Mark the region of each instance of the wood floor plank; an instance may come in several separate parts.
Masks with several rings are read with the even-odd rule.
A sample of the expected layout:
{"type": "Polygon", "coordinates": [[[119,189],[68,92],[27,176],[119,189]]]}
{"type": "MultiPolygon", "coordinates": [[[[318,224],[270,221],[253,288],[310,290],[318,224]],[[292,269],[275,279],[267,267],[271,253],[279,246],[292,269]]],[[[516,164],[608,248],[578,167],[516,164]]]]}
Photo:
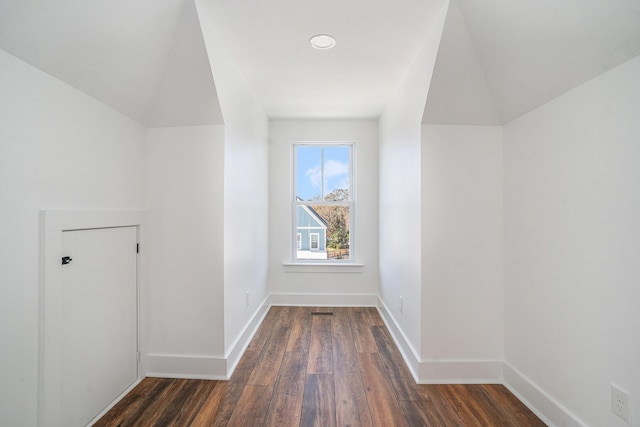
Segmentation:
{"type": "Polygon", "coordinates": [[[331,323],[333,316],[331,315],[310,315],[312,322],[311,333],[331,333],[331,323]]]}
{"type": "Polygon", "coordinates": [[[365,427],[369,427],[373,425],[367,399],[367,395],[363,383],[362,377],[359,372],[355,373],[334,373],[335,391],[336,420],[338,426],[365,427]]]}
{"type": "Polygon", "coordinates": [[[474,412],[466,402],[470,398],[464,387],[460,388],[453,384],[448,384],[440,386],[441,395],[448,401],[452,408],[456,413],[463,425],[483,425],[481,421],[476,417],[474,412]],[[459,394],[459,390],[464,393],[459,394]]]}
{"type": "Polygon", "coordinates": [[[410,427],[411,426],[443,426],[443,424],[438,424],[438,420],[435,414],[427,410],[423,401],[400,401],[400,405],[410,427]]]}
{"type": "Polygon", "coordinates": [[[162,414],[157,420],[155,425],[170,426],[181,426],[188,425],[203,402],[202,396],[200,394],[202,386],[206,388],[206,384],[199,380],[192,381],[184,379],[179,381],[176,385],[176,390],[174,394],[174,398],[170,400],[168,404],[164,405],[162,414]]]}
{"type": "Polygon", "coordinates": [[[225,383],[225,386],[218,391],[223,393],[219,402],[211,402],[217,405],[215,417],[213,425],[216,427],[221,427],[227,424],[250,376],[253,371],[261,353],[260,351],[252,350],[246,350],[229,381],[225,383]]]}
{"type": "Polygon", "coordinates": [[[367,400],[374,426],[383,426],[387,427],[398,426],[408,426],[392,385],[388,378],[384,367],[378,353],[359,353],[358,356],[360,363],[364,386],[367,392],[367,400]]]}
{"type": "Polygon", "coordinates": [[[229,381],[246,384],[248,380],[256,366],[261,354],[261,351],[251,350],[246,350],[235,369],[229,381]]]}
{"type": "Polygon", "coordinates": [[[223,381],[218,381],[216,385],[209,394],[206,399],[200,407],[189,427],[208,427],[214,425],[214,421],[217,417],[223,402],[224,398],[227,394],[229,382],[223,381]]]}
{"type": "Polygon", "coordinates": [[[467,405],[473,412],[475,417],[480,420],[483,424],[492,423],[497,427],[508,427],[514,425],[498,404],[490,399],[483,391],[481,385],[474,384],[470,385],[455,385],[457,394],[467,396],[466,401],[467,405]]]}
{"type": "Polygon", "coordinates": [[[286,352],[283,361],[279,378],[273,393],[265,424],[265,426],[297,426],[300,420],[304,393],[304,388],[306,376],[307,360],[308,355],[304,352],[286,352]]]}
{"type": "Polygon", "coordinates": [[[363,307],[363,314],[370,326],[385,326],[384,322],[377,308],[375,307],[363,307]]]}
{"type": "Polygon", "coordinates": [[[349,311],[351,319],[352,332],[357,353],[374,353],[378,352],[378,349],[371,331],[371,327],[365,315],[363,308],[354,308],[349,311]]]}
{"type": "Polygon", "coordinates": [[[418,390],[418,387],[409,369],[405,363],[390,335],[385,327],[373,326],[371,329],[379,351],[380,357],[387,372],[399,400],[418,401],[422,400],[422,397],[418,390]]]}
{"type": "Polygon", "coordinates": [[[242,394],[227,425],[230,427],[253,427],[263,425],[272,395],[273,391],[273,386],[253,385],[247,385],[244,389],[242,394]]]}
{"type": "Polygon", "coordinates": [[[279,315],[281,311],[281,307],[275,306],[270,308],[262,322],[251,341],[247,349],[251,351],[261,351],[266,342],[267,342],[279,315]]]}
{"type": "Polygon", "coordinates": [[[391,427],[396,425],[457,427],[462,426],[544,426],[543,422],[502,385],[416,385],[387,329],[382,325],[373,308],[289,307],[272,307],[256,334],[255,341],[244,354],[229,381],[146,378],[94,425],[101,427],[164,426],[222,427],[230,425],[267,426],[294,426],[335,425],[391,427]],[[327,359],[331,361],[333,374],[309,374],[307,370],[329,372],[327,359]],[[312,312],[333,312],[331,316],[309,314],[312,312]],[[315,363],[309,364],[310,354],[315,363]]]}
{"type": "Polygon", "coordinates": [[[329,316],[315,316],[312,322],[312,327],[310,337],[310,343],[308,359],[307,374],[333,374],[333,361],[332,338],[331,325],[332,321],[329,316]]]}
{"type": "Polygon", "coordinates": [[[291,306],[281,306],[277,307],[273,307],[277,309],[276,318],[276,323],[275,327],[286,325],[291,327],[291,322],[295,315],[297,307],[291,306]]]}
{"type": "Polygon", "coordinates": [[[192,425],[193,422],[203,406],[208,400],[210,395],[217,385],[219,381],[205,380],[193,380],[188,382],[184,389],[172,403],[175,409],[176,415],[170,425],[177,427],[192,425]]]}
{"type": "Polygon", "coordinates": [[[181,379],[175,379],[167,382],[167,385],[159,396],[157,400],[150,402],[149,406],[147,406],[139,418],[134,421],[131,425],[136,427],[140,427],[152,425],[160,425],[159,420],[165,420],[168,425],[173,419],[174,414],[171,412],[173,408],[170,405],[177,397],[189,380],[181,379]]]}
{"type": "Polygon", "coordinates": [[[493,401],[500,405],[503,410],[504,415],[514,422],[512,425],[519,425],[536,427],[545,426],[545,424],[530,410],[519,400],[503,385],[483,385],[482,389],[489,397],[493,401]]]}
{"type": "Polygon", "coordinates": [[[440,390],[442,386],[433,384],[434,385],[419,385],[419,391],[422,397],[423,403],[427,412],[427,417],[431,419],[431,424],[428,425],[447,427],[455,427],[464,425],[462,421],[447,399],[440,390]]]}
{"type": "Polygon", "coordinates": [[[289,339],[286,351],[293,352],[298,351],[306,352],[309,348],[310,337],[312,321],[312,317],[310,314],[311,310],[307,307],[297,307],[294,315],[289,339]]]}
{"type": "Polygon", "coordinates": [[[359,373],[360,372],[358,359],[351,328],[351,321],[347,308],[335,308],[334,315],[332,321],[332,339],[333,359],[334,375],[345,375],[349,373],[359,373]]]}
{"type": "Polygon", "coordinates": [[[276,328],[265,345],[247,383],[251,385],[266,385],[271,386],[275,385],[278,374],[287,345],[289,339],[290,327],[286,325],[281,325],[276,328]]]}
{"type": "Polygon", "coordinates": [[[334,382],[333,375],[307,375],[305,383],[300,426],[309,427],[319,427],[336,426],[335,411],[335,405],[334,382]]]}
{"type": "Polygon", "coordinates": [[[140,383],[108,412],[99,420],[93,426],[106,427],[117,426],[127,422],[131,423],[138,418],[146,409],[150,402],[155,401],[166,385],[167,380],[160,378],[146,378],[140,383]]]}
{"type": "Polygon", "coordinates": [[[229,381],[226,386],[225,394],[221,398],[216,416],[213,423],[213,427],[223,427],[227,425],[236,408],[238,402],[247,384],[244,383],[229,381]]]}

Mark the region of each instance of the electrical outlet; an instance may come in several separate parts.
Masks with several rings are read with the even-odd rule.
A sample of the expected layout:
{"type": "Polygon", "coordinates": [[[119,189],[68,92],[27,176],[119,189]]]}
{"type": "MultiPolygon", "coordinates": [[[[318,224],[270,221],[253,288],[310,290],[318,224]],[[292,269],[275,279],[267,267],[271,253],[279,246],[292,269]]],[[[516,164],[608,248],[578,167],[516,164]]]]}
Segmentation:
{"type": "Polygon", "coordinates": [[[246,302],[246,307],[249,307],[250,303],[250,292],[248,289],[246,292],[245,304],[246,302]]]}
{"type": "Polygon", "coordinates": [[[612,412],[625,421],[629,424],[631,424],[629,413],[629,394],[612,384],[611,387],[611,402],[612,412]]]}
{"type": "Polygon", "coordinates": [[[401,295],[399,298],[399,312],[402,313],[403,313],[404,308],[403,303],[403,298],[401,295]]]}

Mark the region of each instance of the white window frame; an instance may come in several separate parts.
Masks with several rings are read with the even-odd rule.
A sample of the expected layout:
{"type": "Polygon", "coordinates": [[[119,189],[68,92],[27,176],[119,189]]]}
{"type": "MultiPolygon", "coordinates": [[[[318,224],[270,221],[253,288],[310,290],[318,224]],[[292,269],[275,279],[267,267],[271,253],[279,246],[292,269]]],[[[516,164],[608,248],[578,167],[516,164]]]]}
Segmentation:
{"type": "Polygon", "coordinates": [[[320,249],[320,233],[309,233],[309,250],[312,251],[319,251],[320,249]],[[314,236],[317,239],[315,240],[316,245],[315,249],[313,246],[314,242],[314,236]]]}
{"type": "Polygon", "coordinates": [[[319,141],[305,142],[297,141],[292,143],[291,150],[292,167],[291,170],[291,199],[292,203],[291,218],[291,264],[329,264],[333,265],[346,264],[351,264],[358,265],[356,254],[356,200],[357,196],[356,189],[356,143],[352,141],[343,142],[339,141],[325,142],[327,141],[319,141]],[[296,221],[297,217],[296,210],[297,206],[302,205],[310,204],[309,201],[301,201],[297,200],[297,195],[296,174],[297,170],[296,157],[296,148],[299,146],[333,147],[340,146],[345,146],[349,147],[349,193],[350,197],[347,202],[339,201],[313,201],[313,204],[324,205],[348,205],[350,213],[349,216],[349,260],[333,259],[329,260],[297,259],[297,232],[296,221]]]}

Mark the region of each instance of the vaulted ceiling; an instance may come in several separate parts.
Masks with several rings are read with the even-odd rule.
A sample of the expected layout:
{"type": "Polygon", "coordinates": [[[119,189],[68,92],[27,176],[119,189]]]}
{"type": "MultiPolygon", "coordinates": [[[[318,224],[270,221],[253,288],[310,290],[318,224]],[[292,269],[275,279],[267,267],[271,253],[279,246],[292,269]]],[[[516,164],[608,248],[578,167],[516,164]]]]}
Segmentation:
{"type": "Polygon", "coordinates": [[[157,126],[208,124],[223,123],[220,109],[196,10],[192,0],[79,1],[75,0],[0,0],[0,48],[97,99],[144,125],[157,126]]]}
{"type": "MultiPolygon", "coordinates": [[[[508,122],[640,53],[640,0],[396,0],[245,0],[196,0],[208,4],[211,21],[244,79],[270,118],[345,118],[378,117],[409,67],[440,9],[449,6],[423,117],[423,123],[460,124],[499,124],[508,122]],[[327,51],[312,50],[308,42],[311,35],[328,32],[338,40],[335,48],[327,51]]],[[[223,123],[222,115],[194,0],[83,1],[71,0],[0,0],[0,44],[1,48],[147,126],[167,126],[223,123]]]]}
{"type": "Polygon", "coordinates": [[[459,0],[459,8],[452,0],[445,26],[423,119],[427,123],[460,124],[483,124],[506,123],[624,62],[640,54],[640,0],[459,0]],[[490,102],[496,110],[491,112],[490,102]]]}

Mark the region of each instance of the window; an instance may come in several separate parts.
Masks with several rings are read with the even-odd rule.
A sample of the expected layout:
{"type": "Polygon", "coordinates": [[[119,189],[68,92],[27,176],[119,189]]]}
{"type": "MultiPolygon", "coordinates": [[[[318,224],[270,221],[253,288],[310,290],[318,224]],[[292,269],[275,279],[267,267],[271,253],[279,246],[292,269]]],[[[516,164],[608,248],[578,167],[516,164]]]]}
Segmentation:
{"type": "Polygon", "coordinates": [[[313,250],[319,250],[319,233],[310,233],[310,249],[313,250]]]}
{"type": "Polygon", "coordinates": [[[323,260],[328,261],[349,261],[354,259],[353,213],[354,209],[353,156],[354,145],[343,143],[294,143],[293,148],[293,184],[292,207],[293,211],[292,240],[296,249],[292,254],[293,261],[323,260]]]}

